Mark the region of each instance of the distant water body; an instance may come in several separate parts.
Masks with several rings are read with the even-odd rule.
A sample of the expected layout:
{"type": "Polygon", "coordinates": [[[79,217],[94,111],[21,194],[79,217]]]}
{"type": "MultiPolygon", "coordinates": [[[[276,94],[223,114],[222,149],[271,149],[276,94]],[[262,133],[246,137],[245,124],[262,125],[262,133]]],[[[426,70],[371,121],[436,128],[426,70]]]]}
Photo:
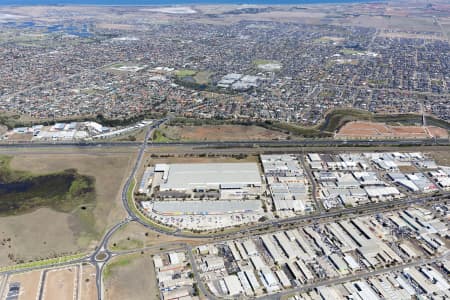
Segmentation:
{"type": "Polygon", "coordinates": [[[0,6],[3,5],[130,5],[134,6],[145,5],[179,5],[202,4],[251,4],[274,5],[296,5],[309,4],[332,3],[352,3],[375,2],[382,2],[384,1],[368,0],[0,0],[0,6]]]}

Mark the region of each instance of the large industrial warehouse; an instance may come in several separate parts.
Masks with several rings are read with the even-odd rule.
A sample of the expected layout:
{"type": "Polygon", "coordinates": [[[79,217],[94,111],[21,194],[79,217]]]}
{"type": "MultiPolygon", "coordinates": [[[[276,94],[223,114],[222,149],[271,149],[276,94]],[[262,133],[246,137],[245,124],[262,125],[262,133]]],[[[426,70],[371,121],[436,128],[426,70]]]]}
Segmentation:
{"type": "Polygon", "coordinates": [[[157,164],[155,167],[155,172],[164,172],[163,177],[163,181],[160,186],[160,191],[178,191],[201,190],[238,189],[246,187],[261,187],[261,176],[258,167],[256,163],[189,163],[187,164],[157,164]]]}

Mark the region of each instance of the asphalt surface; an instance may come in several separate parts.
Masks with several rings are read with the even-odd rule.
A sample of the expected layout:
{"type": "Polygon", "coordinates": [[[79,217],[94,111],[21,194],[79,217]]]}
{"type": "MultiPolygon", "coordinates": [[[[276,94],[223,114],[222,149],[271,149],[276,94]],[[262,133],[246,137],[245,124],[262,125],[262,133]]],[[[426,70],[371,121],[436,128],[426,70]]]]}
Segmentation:
{"type": "Polygon", "coordinates": [[[443,255],[428,259],[423,259],[416,261],[395,266],[380,269],[367,272],[361,272],[357,274],[353,274],[349,276],[340,277],[328,280],[303,285],[300,287],[280,292],[275,294],[260,298],[258,299],[271,300],[280,299],[281,297],[286,296],[292,295],[312,289],[321,286],[330,286],[355,280],[363,279],[377,275],[390,272],[400,271],[406,268],[419,266],[436,262],[440,260],[447,259],[450,257],[448,252],[443,255]]]}
{"type": "Polygon", "coordinates": [[[97,247],[95,252],[91,255],[90,260],[92,264],[96,267],[96,284],[98,292],[98,300],[103,300],[103,281],[102,277],[103,269],[107,262],[111,259],[112,255],[111,251],[107,247],[109,241],[112,235],[120,228],[131,221],[139,220],[138,216],[136,216],[133,210],[129,207],[128,198],[128,191],[142,162],[142,159],[149,139],[154,129],[158,127],[167,120],[165,119],[157,121],[148,127],[144,141],[140,146],[138,155],[134,166],[122,190],[121,199],[122,197],[122,203],[129,217],[113,226],[112,228],[108,230],[97,247]],[[99,257],[100,253],[102,257],[99,257]]]}
{"type": "MultiPolygon", "coordinates": [[[[0,144],[0,148],[33,148],[58,147],[112,147],[135,146],[140,148],[133,168],[123,187],[121,196],[123,207],[127,211],[128,217],[115,225],[106,232],[96,249],[91,255],[74,261],[54,265],[50,267],[60,267],[85,262],[91,262],[96,268],[96,283],[98,291],[98,300],[103,300],[102,272],[105,265],[113,256],[141,251],[146,249],[117,252],[110,251],[107,246],[112,235],[119,229],[130,222],[136,222],[152,230],[167,235],[196,239],[203,238],[229,239],[236,236],[253,235],[268,228],[276,229],[286,225],[292,225],[305,222],[317,222],[330,218],[372,213],[395,206],[397,207],[416,203],[441,201],[450,199],[450,193],[442,193],[438,195],[415,198],[409,198],[388,202],[372,203],[364,206],[323,212],[319,211],[313,214],[278,220],[273,220],[261,223],[232,232],[217,233],[206,235],[193,234],[180,231],[168,232],[139,218],[129,204],[128,198],[128,191],[141,165],[143,157],[147,148],[171,146],[188,146],[229,148],[236,147],[289,146],[297,147],[308,146],[368,146],[375,145],[384,146],[429,145],[450,145],[448,140],[346,140],[329,140],[317,139],[278,141],[249,141],[227,142],[188,142],[166,143],[147,143],[154,129],[158,127],[168,119],[161,119],[148,127],[144,142],[103,142],[81,143],[26,143],[0,144]]],[[[200,291],[210,299],[217,298],[210,293],[201,280],[191,246],[181,243],[177,243],[181,248],[187,251],[194,275],[200,291]]],[[[335,279],[304,286],[298,289],[293,289],[267,297],[266,299],[278,299],[284,295],[289,295],[304,289],[336,282],[352,280],[351,276],[335,279]]],[[[374,275],[383,272],[388,272],[391,268],[381,270],[354,275],[358,277],[374,275]]],[[[3,272],[8,275],[16,273],[37,269],[48,268],[49,266],[3,272]]],[[[392,268],[394,270],[406,267],[409,263],[392,268]]],[[[311,179],[313,193],[315,190],[315,182],[311,179]]],[[[410,265],[424,263],[420,261],[410,265]]],[[[307,174],[309,178],[312,174],[307,174]]]]}
{"type": "Polygon", "coordinates": [[[278,219],[262,222],[256,225],[249,225],[244,229],[237,230],[232,232],[225,232],[213,233],[206,235],[188,233],[181,231],[167,231],[144,221],[139,218],[133,218],[133,220],[154,231],[167,235],[193,239],[216,238],[227,238],[230,236],[235,235],[246,234],[250,232],[257,232],[268,227],[279,227],[283,225],[308,222],[313,222],[331,218],[355,215],[364,213],[365,214],[382,210],[394,206],[398,207],[417,203],[434,202],[450,199],[450,193],[445,193],[440,195],[415,198],[409,198],[398,200],[385,202],[371,203],[363,206],[316,213],[288,218],[282,219],[278,219]]]}
{"type": "MultiPolygon", "coordinates": [[[[288,146],[292,147],[321,146],[400,146],[443,145],[441,146],[450,145],[449,139],[396,139],[353,140],[318,139],[304,139],[300,140],[280,140],[258,141],[249,140],[247,141],[226,141],[222,142],[204,141],[191,141],[163,143],[151,143],[150,147],[183,146],[212,147],[226,148],[235,147],[266,147],[274,146],[279,147],[288,146]]],[[[97,147],[119,147],[134,146],[139,147],[144,144],[140,142],[111,142],[94,141],[90,142],[22,142],[0,143],[0,147],[9,148],[28,148],[63,147],[78,147],[82,148],[97,147]]],[[[166,120],[156,122],[162,123],[166,120]]]]}

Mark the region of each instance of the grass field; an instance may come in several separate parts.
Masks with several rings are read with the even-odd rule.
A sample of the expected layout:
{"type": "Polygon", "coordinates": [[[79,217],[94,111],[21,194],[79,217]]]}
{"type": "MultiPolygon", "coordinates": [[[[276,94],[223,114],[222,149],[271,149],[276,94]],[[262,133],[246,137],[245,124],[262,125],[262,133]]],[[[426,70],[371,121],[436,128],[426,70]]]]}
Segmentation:
{"type": "Polygon", "coordinates": [[[115,251],[122,250],[132,250],[139,249],[145,247],[149,247],[161,245],[161,246],[167,243],[172,243],[179,242],[188,243],[194,245],[207,241],[207,239],[202,240],[198,239],[193,240],[186,238],[175,237],[170,235],[167,235],[150,230],[136,223],[129,223],[123,227],[112,236],[108,246],[110,249],[115,251]]]}
{"type": "Polygon", "coordinates": [[[25,153],[18,152],[11,161],[11,168],[14,170],[31,172],[35,174],[46,174],[77,167],[79,174],[95,178],[95,205],[86,205],[75,209],[67,213],[44,208],[18,216],[0,217],[0,239],[10,240],[4,245],[0,245],[0,265],[10,265],[21,261],[38,260],[91,250],[106,229],[124,218],[125,213],[121,206],[120,193],[124,180],[129,173],[135,156],[135,149],[124,149],[120,153],[118,149],[98,151],[80,150],[81,149],[38,150],[25,153]]]}
{"type": "Polygon", "coordinates": [[[175,71],[175,75],[179,77],[182,77],[193,76],[197,74],[197,71],[195,70],[186,69],[183,69],[175,71]]]}
{"type": "Polygon", "coordinates": [[[286,139],[288,138],[288,134],[278,131],[268,129],[258,126],[230,125],[216,125],[194,126],[187,125],[185,126],[166,126],[159,130],[155,131],[153,138],[155,142],[190,141],[229,141],[252,140],[265,140],[286,139]]]}
{"type": "Polygon", "coordinates": [[[356,55],[362,53],[363,53],[363,52],[347,48],[343,49],[341,51],[342,54],[347,55],[356,55]]]}
{"type": "Polygon", "coordinates": [[[80,254],[67,255],[65,256],[58,257],[47,259],[34,261],[25,263],[21,263],[16,265],[8,266],[4,267],[0,267],[0,272],[25,269],[36,268],[44,267],[49,266],[65,263],[80,259],[87,255],[87,254],[80,253],[80,254]]]}
{"type": "Polygon", "coordinates": [[[110,300],[123,299],[131,299],[138,300],[142,299],[151,300],[155,300],[159,299],[159,291],[156,285],[156,278],[151,256],[147,254],[129,254],[131,255],[122,256],[115,258],[109,263],[106,266],[104,270],[104,276],[105,298],[110,300]]]}

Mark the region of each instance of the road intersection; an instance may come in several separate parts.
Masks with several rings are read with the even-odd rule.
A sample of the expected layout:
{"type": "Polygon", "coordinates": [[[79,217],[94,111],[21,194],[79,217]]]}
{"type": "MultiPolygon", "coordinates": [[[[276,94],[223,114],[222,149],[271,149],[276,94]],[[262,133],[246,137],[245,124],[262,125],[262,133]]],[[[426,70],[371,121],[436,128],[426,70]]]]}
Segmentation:
{"type": "MultiPolygon", "coordinates": [[[[211,238],[216,239],[229,239],[237,237],[251,236],[266,230],[276,230],[283,227],[296,226],[300,224],[319,222],[333,218],[343,218],[363,214],[370,214],[385,210],[391,210],[417,203],[434,203],[450,200],[450,193],[441,192],[431,196],[413,198],[409,197],[395,202],[382,202],[372,203],[362,206],[329,211],[324,211],[315,196],[316,189],[314,180],[311,180],[313,196],[318,209],[315,213],[283,219],[277,219],[249,225],[231,232],[223,232],[207,234],[197,234],[180,231],[168,231],[142,218],[136,213],[137,208],[129,205],[135,205],[133,199],[129,199],[130,189],[134,188],[137,173],[141,166],[146,150],[155,147],[167,146],[167,143],[157,143],[147,144],[154,130],[168,120],[164,119],[157,121],[148,127],[144,141],[140,143],[129,142],[121,143],[57,144],[57,146],[68,146],[91,147],[106,146],[110,147],[123,146],[139,146],[138,154],[134,165],[122,189],[121,196],[122,204],[127,213],[128,217],[111,227],[104,235],[93,253],[82,258],[58,264],[2,272],[8,276],[20,272],[57,267],[62,267],[82,263],[90,263],[96,267],[96,284],[98,292],[98,300],[104,300],[102,272],[105,266],[113,257],[148,250],[156,250],[162,246],[160,245],[129,251],[112,251],[108,248],[108,244],[113,234],[130,222],[136,222],[151,230],[167,235],[195,239],[211,238]]],[[[272,146],[324,146],[331,145],[335,146],[372,145],[402,145],[445,144],[449,141],[411,140],[344,141],[336,140],[300,140],[302,141],[230,142],[192,142],[169,144],[173,146],[187,146],[219,147],[272,146]]],[[[330,280],[317,282],[283,292],[272,296],[268,296],[263,299],[278,299],[283,296],[302,291],[322,285],[334,284],[366,276],[370,276],[393,270],[398,270],[408,265],[401,265],[330,280]]],[[[182,249],[188,254],[195,279],[201,292],[211,299],[215,299],[201,280],[191,246],[185,243],[176,242],[164,246],[177,249],[182,249]]],[[[5,147],[15,148],[20,147],[52,147],[56,144],[9,144],[5,147]]],[[[442,256],[407,264],[413,266],[420,264],[434,262],[442,256]]],[[[311,173],[307,176],[311,178],[311,173]]],[[[448,253],[443,254],[447,257],[448,253]]]]}

